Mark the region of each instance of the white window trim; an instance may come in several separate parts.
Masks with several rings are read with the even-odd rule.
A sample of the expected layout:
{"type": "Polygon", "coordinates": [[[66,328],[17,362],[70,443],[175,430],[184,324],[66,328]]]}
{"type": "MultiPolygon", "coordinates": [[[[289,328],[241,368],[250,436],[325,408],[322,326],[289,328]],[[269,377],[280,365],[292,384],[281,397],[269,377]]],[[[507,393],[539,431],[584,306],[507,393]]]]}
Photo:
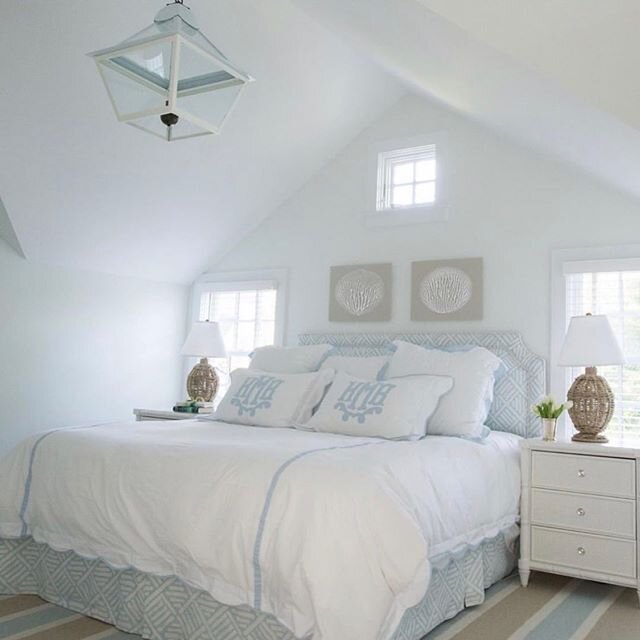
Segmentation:
{"type": "Polygon", "coordinates": [[[214,291],[245,290],[273,287],[278,290],[276,306],[274,344],[278,346],[284,345],[285,341],[287,293],[288,289],[288,269],[265,269],[264,270],[209,273],[204,274],[196,280],[193,286],[188,329],[199,316],[201,297],[203,293],[214,291]]]}
{"type": "Polygon", "coordinates": [[[372,145],[369,153],[367,207],[365,218],[366,225],[372,227],[402,226],[407,225],[446,221],[448,217],[448,188],[451,172],[447,151],[447,135],[441,131],[419,136],[402,139],[389,140],[372,145]],[[381,210],[377,211],[379,192],[379,157],[381,153],[408,149],[435,144],[436,150],[437,173],[436,184],[436,201],[431,204],[381,210]]]}
{"type": "MultiPolygon", "coordinates": [[[[558,366],[558,360],[566,332],[566,291],[565,274],[590,271],[640,270],[640,244],[625,245],[590,248],[563,249],[552,251],[551,277],[550,377],[550,393],[559,399],[565,398],[568,391],[565,368],[558,366]]],[[[565,415],[559,427],[561,435],[569,436],[573,430],[570,421],[565,415]]]]}

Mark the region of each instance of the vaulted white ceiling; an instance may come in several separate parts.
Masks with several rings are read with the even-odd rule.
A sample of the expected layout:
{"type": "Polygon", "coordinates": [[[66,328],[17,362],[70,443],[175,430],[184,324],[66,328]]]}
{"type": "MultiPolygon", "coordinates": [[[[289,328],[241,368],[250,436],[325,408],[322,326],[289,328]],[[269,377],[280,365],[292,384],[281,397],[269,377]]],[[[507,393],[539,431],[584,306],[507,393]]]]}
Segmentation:
{"type": "Polygon", "coordinates": [[[640,39],[637,34],[640,23],[640,3],[636,0],[520,0],[516,3],[512,0],[418,0],[425,6],[466,30],[478,40],[503,52],[539,74],[554,80],[596,106],[605,110],[636,128],[640,128],[640,86],[638,82],[638,63],[640,59],[640,39]]]}
{"type": "Polygon", "coordinates": [[[228,57],[258,79],[244,93],[221,135],[168,144],[117,122],[92,60],[85,53],[116,43],[149,24],[165,0],[0,0],[0,190],[9,215],[4,215],[28,259],[72,267],[186,283],[245,236],[408,89],[438,101],[532,147],[547,152],[640,199],[640,93],[635,66],[640,57],[640,40],[635,37],[640,11],[637,0],[521,0],[213,0],[189,0],[203,30],[228,57]]]}
{"type": "Polygon", "coordinates": [[[248,87],[219,137],[210,136],[169,144],[117,122],[93,61],[84,54],[116,43],[148,25],[165,0],[28,0],[0,1],[0,191],[27,259],[71,267],[163,280],[187,282],[275,209],[355,136],[403,94],[405,90],[364,55],[287,0],[190,0],[189,4],[198,17],[203,32],[232,60],[257,79],[248,87]]]}
{"type": "Polygon", "coordinates": [[[638,24],[638,5],[631,0],[604,2],[597,0],[481,0],[350,0],[295,0],[298,5],[355,44],[389,71],[421,93],[543,152],[549,153],[634,196],[640,198],[640,182],[637,168],[640,164],[640,92],[633,66],[640,56],[640,42],[631,36],[633,27],[638,24]]]}

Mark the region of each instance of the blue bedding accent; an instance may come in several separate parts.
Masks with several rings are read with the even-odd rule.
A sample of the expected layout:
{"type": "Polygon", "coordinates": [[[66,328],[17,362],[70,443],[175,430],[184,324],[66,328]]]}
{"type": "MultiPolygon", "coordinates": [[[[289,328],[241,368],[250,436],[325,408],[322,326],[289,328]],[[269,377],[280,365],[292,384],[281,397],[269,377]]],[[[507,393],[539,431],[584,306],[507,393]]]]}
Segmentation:
{"type": "Polygon", "coordinates": [[[25,484],[23,499],[21,504],[20,513],[20,517],[22,524],[21,536],[24,537],[28,535],[28,525],[25,518],[30,498],[33,478],[33,471],[34,463],[38,447],[45,439],[64,429],[57,429],[43,434],[37,439],[32,448],[29,461],[29,467],[25,484]]]}
{"type": "Polygon", "coordinates": [[[28,533],[28,525],[25,519],[26,513],[30,499],[34,465],[37,451],[40,444],[51,435],[63,431],[75,430],[92,428],[101,426],[105,426],[105,423],[87,425],[75,427],[55,429],[42,434],[35,442],[30,453],[29,465],[20,512],[20,517],[22,524],[21,537],[26,537],[28,533]]]}
{"type": "Polygon", "coordinates": [[[254,579],[254,606],[257,611],[261,611],[262,601],[262,571],[260,563],[260,556],[265,527],[271,505],[279,480],[287,469],[293,464],[303,458],[315,453],[344,449],[350,449],[375,445],[378,444],[384,444],[384,442],[368,442],[341,446],[335,446],[309,450],[297,454],[282,464],[276,471],[269,486],[258,526],[254,548],[253,557],[254,579]]]}
{"type": "MultiPolygon", "coordinates": [[[[246,606],[229,606],[214,600],[208,593],[194,588],[175,577],[158,577],[132,569],[114,569],[99,559],[86,559],[72,552],[58,552],[29,538],[19,540],[0,539],[0,595],[32,594],[71,610],[112,624],[126,632],[138,634],[150,640],[299,640],[272,616],[246,606]]],[[[428,590],[420,603],[406,612],[392,640],[418,640],[442,622],[453,617],[465,607],[481,603],[484,598],[484,590],[510,573],[515,566],[517,554],[512,540],[504,532],[477,547],[439,561],[434,568],[428,590]]]]}

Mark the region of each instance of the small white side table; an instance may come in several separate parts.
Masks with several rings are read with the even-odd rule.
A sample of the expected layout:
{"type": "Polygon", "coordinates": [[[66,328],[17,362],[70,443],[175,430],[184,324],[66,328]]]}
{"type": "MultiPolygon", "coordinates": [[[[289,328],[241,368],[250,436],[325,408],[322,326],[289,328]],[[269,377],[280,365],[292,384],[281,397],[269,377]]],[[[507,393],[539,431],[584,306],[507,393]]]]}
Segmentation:
{"type": "Polygon", "coordinates": [[[134,409],[133,413],[136,417],[136,422],[150,421],[194,420],[204,415],[162,410],[142,409],[134,409]]]}
{"type": "Polygon", "coordinates": [[[532,570],[542,571],[619,585],[636,589],[640,600],[640,441],[617,441],[613,438],[608,444],[582,443],[568,441],[546,442],[539,440],[526,440],[522,445],[521,555],[519,569],[522,585],[526,587],[532,570]]]}

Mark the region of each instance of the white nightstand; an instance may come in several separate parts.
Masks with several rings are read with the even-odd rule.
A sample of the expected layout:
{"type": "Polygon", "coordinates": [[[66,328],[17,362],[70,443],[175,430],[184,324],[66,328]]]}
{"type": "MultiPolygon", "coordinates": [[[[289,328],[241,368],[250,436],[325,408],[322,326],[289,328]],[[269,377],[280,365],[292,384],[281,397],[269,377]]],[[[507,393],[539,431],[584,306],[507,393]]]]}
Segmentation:
{"type": "Polygon", "coordinates": [[[607,444],[591,444],[566,441],[550,442],[529,439],[522,444],[521,556],[519,566],[521,583],[527,586],[532,569],[635,588],[640,600],[640,549],[638,532],[640,528],[640,440],[633,444],[613,441],[607,444]]]}
{"type": "Polygon", "coordinates": [[[193,414],[162,410],[140,409],[134,409],[133,412],[136,417],[136,422],[147,421],[192,420],[202,417],[203,414],[193,414]]]}

